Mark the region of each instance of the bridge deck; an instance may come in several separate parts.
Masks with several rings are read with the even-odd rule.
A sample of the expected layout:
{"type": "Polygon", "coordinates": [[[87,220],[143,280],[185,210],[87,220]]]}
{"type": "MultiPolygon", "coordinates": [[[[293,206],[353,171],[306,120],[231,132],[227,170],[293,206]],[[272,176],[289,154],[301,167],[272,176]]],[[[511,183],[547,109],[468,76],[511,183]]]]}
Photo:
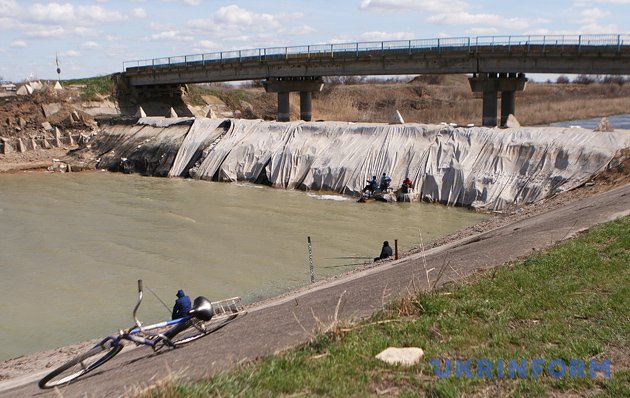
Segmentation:
{"type": "Polygon", "coordinates": [[[512,36],[415,40],[265,48],[205,54],[199,54],[125,62],[124,73],[131,85],[175,84],[264,79],[273,77],[421,74],[426,73],[509,73],[513,72],[536,73],[623,74],[630,74],[630,35],[580,35],[576,36],[512,36]]]}

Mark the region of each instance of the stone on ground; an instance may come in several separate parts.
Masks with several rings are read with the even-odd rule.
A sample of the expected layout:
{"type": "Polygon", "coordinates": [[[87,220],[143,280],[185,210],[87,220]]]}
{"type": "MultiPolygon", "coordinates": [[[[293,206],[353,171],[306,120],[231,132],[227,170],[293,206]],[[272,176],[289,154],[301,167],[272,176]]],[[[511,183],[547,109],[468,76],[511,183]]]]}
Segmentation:
{"type": "Polygon", "coordinates": [[[171,107],[168,112],[165,116],[167,118],[178,118],[178,116],[174,109],[171,107]]]}
{"type": "Polygon", "coordinates": [[[213,109],[211,108],[207,111],[206,118],[216,119],[217,117],[217,116],[213,109]]]}
{"type": "Polygon", "coordinates": [[[377,355],[376,358],[390,364],[399,364],[405,366],[410,366],[414,365],[420,361],[424,354],[423,349],[416,347],[405,347],[401,348],[395,347],[389,347],[377,355]]]}
{"type": "Polygon", "coordinates": [[[41,106],[45,117],[48,118],[53,115],[57,113],[61,110],[61,104],[57,103],[52,103],[48,104],[42,104],[41,106]]]}
{"type": "Polygon", "coordinates": [[[53,130],[53,129],[52,125],[48,122],[43,122],[41,125],[45,131],[49,131],[53,130]]]}
{"type": "Polygon", "coordinates": [[[599,132],[613,132],[614,130],[612,124],[606,116],[599,121],[598,125],[594,130],[594,131],[599,132]]]}
{"type": "Polygon", "coordinates": [[[59,81],[57,81],[54,86],[54,90],[62,90],[63,88],[59,81]]]}
{"type": "Polygon", "coordinates": [[[405,123],[403,118],[398,110],[396,110],[392,115],[390,122],[390,124],[403,124],[405,123]]]}
{"type": "Polygon", "coordinates": [[[508,118],[507,119],[505,127],[510,128],[517,128],[521,127],[520,123],[519,122],[513,114],[509,114],[508,118]]]}
{"type": "Polygon", "coordinates": [[[136,117],[143,118],[147,117],[147,116],[143,108],[140,106],[137,111],[135,115],[133,116],[136,117]]]}
{"type": "Polygon", "coordinates": [[[18,88],[16,92],[17,95],[23,96],[32,94],[33,91],[29,84],[25,84],[18,88]]]}

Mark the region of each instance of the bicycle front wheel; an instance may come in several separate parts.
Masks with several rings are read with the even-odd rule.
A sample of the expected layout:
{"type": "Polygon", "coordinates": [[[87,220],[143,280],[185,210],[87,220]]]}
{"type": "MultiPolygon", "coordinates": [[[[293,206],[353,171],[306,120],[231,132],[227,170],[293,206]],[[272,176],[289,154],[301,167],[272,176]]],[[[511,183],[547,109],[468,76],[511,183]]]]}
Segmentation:
{"type": "Polygon", "coordinates": [[[76,357],[54,370],[41,379],[38,384],[41,389],[45,389],[69,383],[74,380],[100,366],[112,358],[122,350],[123,345],[118,343],[115,344],[111,341],[106,341],[105,343],[99,344],[92,348],[87,352],[76,357]]]}

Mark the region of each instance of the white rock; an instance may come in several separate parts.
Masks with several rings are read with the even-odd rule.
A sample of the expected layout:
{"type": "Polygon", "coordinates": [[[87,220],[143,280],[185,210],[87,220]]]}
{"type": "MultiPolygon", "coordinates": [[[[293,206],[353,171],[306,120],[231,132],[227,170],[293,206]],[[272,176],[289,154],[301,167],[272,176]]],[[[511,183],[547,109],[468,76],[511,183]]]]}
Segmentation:
{"type": "Polygon", "coordinates": [[[521,125],[513,114],[509,114],[507,119],[505,127],[510,128],[517,128],[521,127],[521,125]]]}
{"type": "Polygon", "coordinates": [[[411,366],[419,362],[422,357],[423,357],[424,353],[422,349],[417,347],[407,347],[401,348],[393,347],[389,347],[377,355],[376,358],[390,364],[399,364],[405,366],[411,366]]]}
{"type": "Polygon", "coordinates": [[[392,115],[390,120],[390,124],[403,124],[405,123],[403,118],[398,110],[396,110],[392,115]]]}
{"type": "Polygon", "coordinates": [[[171,107],[165,116],[167,118],[178,118],[178,116],[174,109],[171,107]]]}
{"type": "Polygon", "coordinates": [[[614,130],[613,126],[612,125],[607,117],[603,117],[599,122],[598,125],[594,130],[594,131],[599,132],[613,132],[614,130]]]}
{"type": "Polygon", "coordinates": [[[141,106],[140,106],[137,111],[135,115],[133,116],[143,118],[147,117],[147,116],[145,112],[141,106]]]}

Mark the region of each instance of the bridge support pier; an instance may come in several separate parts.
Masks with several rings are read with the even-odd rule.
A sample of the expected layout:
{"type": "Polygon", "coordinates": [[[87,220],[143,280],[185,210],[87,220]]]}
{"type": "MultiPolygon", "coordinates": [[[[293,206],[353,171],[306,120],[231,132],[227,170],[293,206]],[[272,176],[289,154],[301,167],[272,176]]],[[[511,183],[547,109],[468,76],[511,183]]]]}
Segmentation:
{"type": "Polygon", "coordinates": [[[515,92],[524,90],[527,80],[524,74],[520,73],[519,74],[513,73],[508,74],[504,73],[499,74],[495,73],[474,74],[469,80],[470,85],[473,92],[483,92],[483,105],[482,126],[493,127],[497,127],[497,116],[498,92],[501,92],[501,115],[500,126],[505,128],[509,114],[515,114],[515,92]]]}
{"type": "Polygon", "coordinates": [[[267,92],[273,92],[278,93],[278,105],[277,120],[283,122],[290,121],[290,101],[289,97],[291,92],[300,92],[300,120],[309,121],[312,119],[312,92],[322,91],[323,83],[321,77],[285,77],[283,78],[270,78],[264,82],[264,86],[267,92]]]}

